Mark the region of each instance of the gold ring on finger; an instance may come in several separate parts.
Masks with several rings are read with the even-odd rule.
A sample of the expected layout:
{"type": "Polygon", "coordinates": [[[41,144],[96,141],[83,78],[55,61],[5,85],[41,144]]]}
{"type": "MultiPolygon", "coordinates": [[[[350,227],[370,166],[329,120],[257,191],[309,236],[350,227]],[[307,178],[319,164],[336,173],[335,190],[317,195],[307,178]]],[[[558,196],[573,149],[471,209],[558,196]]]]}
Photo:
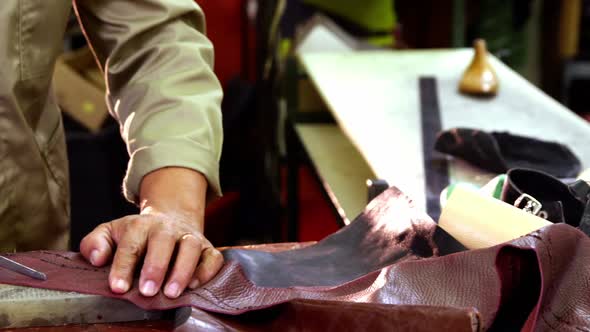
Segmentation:
{"type": "Polygon", "coordinates": [[[190,237],[194,237],[194,235],[190,233],[186,233],[184,234],[180,237],[180,241],[185,240],[190,237]]]}

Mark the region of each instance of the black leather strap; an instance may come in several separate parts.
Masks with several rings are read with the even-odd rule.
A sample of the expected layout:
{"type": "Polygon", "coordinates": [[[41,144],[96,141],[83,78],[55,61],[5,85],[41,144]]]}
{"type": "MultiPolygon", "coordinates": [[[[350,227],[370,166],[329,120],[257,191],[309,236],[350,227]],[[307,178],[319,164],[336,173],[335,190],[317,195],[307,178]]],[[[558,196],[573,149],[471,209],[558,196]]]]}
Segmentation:
{"type": "MultiPolygon", "coordinates": [[[[585,182],[581,183],[575,183],[569,186],[558,179],[546,173],[536,170],[520,168],[508,170],[507,179],[501,199],[510,204],[514,204],[519,197],[524,194],[530,195],[542,204],[541,212],[546,215],[540,215],[550,221],[556,223],[564,222],[572,226],[577,227],[581,226],[581,222],[590,188],[585,182]]],[[[588,227],[590,230],[590,221],[588,227]]]]}

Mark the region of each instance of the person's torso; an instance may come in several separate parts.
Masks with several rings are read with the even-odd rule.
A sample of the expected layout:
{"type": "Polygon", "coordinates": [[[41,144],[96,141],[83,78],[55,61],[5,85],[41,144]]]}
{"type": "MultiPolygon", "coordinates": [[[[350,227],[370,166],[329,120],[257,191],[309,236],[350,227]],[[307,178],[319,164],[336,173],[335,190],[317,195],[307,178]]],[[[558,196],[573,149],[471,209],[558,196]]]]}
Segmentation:
{"type": "Polygon", "coordinates": [[[71,0],[1,0],[0,5],[0,234],[0,251],[59,248],[65,250],[69,229],[69,200],[66,150],[60,112],[50,91],[51,80],[55,61],[63,46],[63,37],[71,6],[71,0]]]}

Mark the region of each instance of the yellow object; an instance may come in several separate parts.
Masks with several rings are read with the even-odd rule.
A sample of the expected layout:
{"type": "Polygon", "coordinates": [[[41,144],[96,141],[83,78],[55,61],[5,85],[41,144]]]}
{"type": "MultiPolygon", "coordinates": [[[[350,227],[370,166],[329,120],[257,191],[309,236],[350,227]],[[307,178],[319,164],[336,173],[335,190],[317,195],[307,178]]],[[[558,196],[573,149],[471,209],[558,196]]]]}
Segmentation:
{"type": "Polygon", "coordinates": [[[326,11],[344,18],[370,31],[392,31],[396,24],[396,19],[393,0],[366,0],[362,1],[356,0],[305,0],[304,2],[315,6],[326,11]]]}
{"type": "Polygon", "coordinates": [[[90,114],[94,113],[96,108],[94,104],[90,102],[84,102],[82,105],[82,109],[84,113],[90,114]]]}
{"type": "Polygon", "coordinates": [[[582,0],[568,0],[564,1],[561,1],[561,10],[559,26],[559,52],[562,59],[573,58],[578,54],[579,45],[580,29],[582,14],[582,0]]]}
{"type": "Polygon", "coordinates": [[[486,248],[512,240],[551,224],[546,220],[524,211],[495,198],[484,196],[476,191],[457,186],[454,190],[441,213],[438,225],[448,233],[469,249],[486,248]]]}

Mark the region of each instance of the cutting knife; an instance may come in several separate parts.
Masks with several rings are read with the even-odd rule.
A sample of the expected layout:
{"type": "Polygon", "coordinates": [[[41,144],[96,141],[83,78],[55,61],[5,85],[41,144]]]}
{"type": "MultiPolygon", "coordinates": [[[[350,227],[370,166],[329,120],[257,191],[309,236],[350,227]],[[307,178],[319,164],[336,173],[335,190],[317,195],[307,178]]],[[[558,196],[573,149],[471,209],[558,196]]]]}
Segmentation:
{"type": "Polygon", "coordinates": [[[45,274],[36,270],[26,266],[17,262],[2,256],[0,256],[0,267],[2,267],[17,273],[39,280],[45,281],[47,278],[45,274]]]}

